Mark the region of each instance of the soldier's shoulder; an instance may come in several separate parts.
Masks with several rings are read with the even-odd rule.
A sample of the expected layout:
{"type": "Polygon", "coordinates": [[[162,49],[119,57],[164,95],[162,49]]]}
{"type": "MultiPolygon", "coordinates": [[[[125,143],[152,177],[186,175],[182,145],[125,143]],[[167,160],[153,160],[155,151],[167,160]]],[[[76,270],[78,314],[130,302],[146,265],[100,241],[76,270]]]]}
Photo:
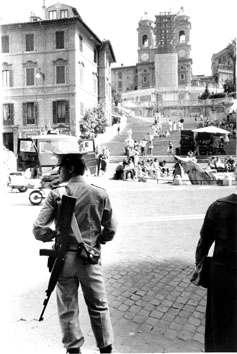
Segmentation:
{"type": "Polygon", "coordinates": [[[90,185],[94,188],[102,191],[105,191],[105,188],[102,187],[91,183],[90,185]]]}

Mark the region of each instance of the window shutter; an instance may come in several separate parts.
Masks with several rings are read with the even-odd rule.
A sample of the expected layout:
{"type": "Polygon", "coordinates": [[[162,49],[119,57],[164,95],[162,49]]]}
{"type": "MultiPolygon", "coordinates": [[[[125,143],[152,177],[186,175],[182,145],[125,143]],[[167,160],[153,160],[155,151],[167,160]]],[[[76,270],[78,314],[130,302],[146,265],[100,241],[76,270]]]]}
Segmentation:
{"type": "Polygon", "coordinates": [[[14,124],[14,104],[9,104],[9,112],[11,124],[14,124]]]}
{"type": "Polygon", "coordinates": [[[13,70],[10,70],[9,73],[9,86],[12,87],[13,87],[13,70]]]}
{"type": "Polygon", "coordinates": [[[56,66],[56,83],[58,84],[65,83],[65,67],[63,66],[56,66]]]}
{"type": "Polygon", "coordinates": [[[23,125],[27,125],[27,103],[23,103],[22,105],[23,119],[23,125]]]}
{"type": "Polygon", "coordinates": [[[63,49],[64,47],[64,31],[57,31],[56,34],[56,49],[63,49]]]}
{"type": "Polygon", "coordinates": [[[56,124],[57,122],[57,102],[55,101],[53,101],[53,123],[56,124]]]}
{"type": "Polygon", "coordinates": [[[69,123],[70,119],[70,114],[69,105],[69,101],[67,101],[69,100],[65,101],[66,110],[65,123],[69,123]]]}
{"type": "Polygon", "coordinates": [[[38,102],[34,102],[34,113],[35,117],[34,118],[36,124],[38,121],[38,102]]]}

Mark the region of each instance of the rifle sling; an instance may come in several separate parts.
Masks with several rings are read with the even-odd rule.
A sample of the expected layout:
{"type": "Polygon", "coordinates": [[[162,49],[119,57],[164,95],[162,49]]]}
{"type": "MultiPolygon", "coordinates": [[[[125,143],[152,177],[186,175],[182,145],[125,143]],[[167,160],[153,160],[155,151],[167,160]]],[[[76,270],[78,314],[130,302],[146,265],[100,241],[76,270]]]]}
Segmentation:
{"type": "MultiPolygon", "coordinates": [[[[74,235],[76,239],[79,244],[84,242],[82,238],[78,223],[77,222],[76,218],[74,213],[73,212],[72,218],[71,225],[74,235]]],[[[67,191],[65,187],[59,187],[58,189],[61,199],[63,195],[68,195],[67,191]]]]}

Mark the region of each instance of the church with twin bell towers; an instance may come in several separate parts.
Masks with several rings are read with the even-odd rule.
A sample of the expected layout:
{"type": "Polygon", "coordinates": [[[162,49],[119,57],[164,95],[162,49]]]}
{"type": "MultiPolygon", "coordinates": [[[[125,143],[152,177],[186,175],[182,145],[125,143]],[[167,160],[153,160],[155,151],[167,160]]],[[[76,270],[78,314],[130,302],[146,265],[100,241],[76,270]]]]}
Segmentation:
{"type": "Polygon", "coordinates": [[[138,23],[137,32],[138,43],[137,56],[137,64],[130,66],[112,67],[112,88],[116,93],[120,92],[122,96],[123,105],[134,110],[140,110],[135,114],[146,116],[154,116],[155,111],[159,111],[164,115],[168,116],[177,115],[187,115],[194,116],[203,114],[203,103],[198,101],[198,96],[205,90],[206,84],[212,90],[219,90],[212,76],[206,76],[202,75],[194,76],[192,72],[192,63],[190,38],[191,26],[190,16],[186,15],[183,6],[177,14],[169,12],[160,12],[153,21],[147,13],[143,15],[138,23]]]}

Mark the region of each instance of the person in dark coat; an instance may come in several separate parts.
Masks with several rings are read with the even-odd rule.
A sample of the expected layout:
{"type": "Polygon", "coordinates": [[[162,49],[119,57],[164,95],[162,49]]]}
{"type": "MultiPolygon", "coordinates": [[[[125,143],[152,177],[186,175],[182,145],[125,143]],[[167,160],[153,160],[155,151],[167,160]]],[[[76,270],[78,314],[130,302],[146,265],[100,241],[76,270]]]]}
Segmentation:
{"type": "Polygon", "coordinates": [[[209,286],[207,290],[206,322],[205,325],[205,352],[237,352],[237,221],[236,217],[237,213],[237,194],[233,193],[212,203],[208,208],[200,234],[200,238],[196,250],[196,265],[202,258],[207,255],[212,244],[215,243],[209,276],[209,286]]]}

